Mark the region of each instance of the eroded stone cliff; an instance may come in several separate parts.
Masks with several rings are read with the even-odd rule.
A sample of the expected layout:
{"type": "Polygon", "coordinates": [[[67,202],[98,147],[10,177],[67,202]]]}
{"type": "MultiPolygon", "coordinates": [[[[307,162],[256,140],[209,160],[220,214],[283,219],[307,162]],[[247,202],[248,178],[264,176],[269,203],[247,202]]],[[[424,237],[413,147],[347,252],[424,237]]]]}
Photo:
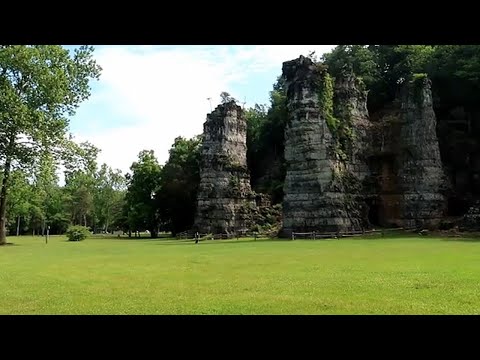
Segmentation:
{"type": "Polygon", "coordinates": [[[399,95],[393,103],[386,106],[373,124],[370,120],[367,105],[367,92],[362,82],[347,67],[335,81],[334,88],[326,68],[304,57],[283,63],[283,75],[286,82],[289,121],[285,130],[285,160],[287,169],[284,188],[283,217],[283,234],[287,235],[294,231],[343,231],[359,230],[378,225],[383,226],[424,227],[437,228],[446,213],[446,192],[448,185],[441,160],[436,129],[436,119],[432,102],[431,83],[427,77],[419,75],[399,86],[399,95]]]}
{"type": "Polygon", "coordinates": [[[243,111],[233,100],[217,107],[212,113],[208,114],[204,127],[201,155],[200,183],[197,198],[197,206],[194,229],[202,233],[230,233],[246,231],[253,225],[253,218],[255,210],[255,198],[251,188],[246,159],[246,123],[243,111]]]}
{"type": "Polygon", "coordinates": [[[386,107],[372,130],[372,151],[370,159],[370,166],[377,183],[376,191],[378,192],[377,204],[373,205],[376,213],[374,217],[371,210],[370,218],[376,218],[378,225],[389,226],[402,226],[406,228],[421,227],[436,228],[445,215],[447,202],[445,192],[448,188],[448,183],[443,169],[436,130],[436,119],[432,104],[431,84],[428,78],[422,76],[410,81],[406,81],[401,85],[398,98],[393,103],[386,107]]]}
{"type": "Polygon", "coordinates": [[[433,108],[431,84],[428,78],[422,77],[406,83],[402,90],[402,114],[403,124],[400,136],[402,144],[399,167],[399,190],[403,195],[402,214],[404,227],[434,227],[438,226],[446,211],[446,198],[444,193],[447,188],[446,178],[443,170],[436,130],[436,118],[433,108]]]}
{"type": "Polygon", "coordinates": [[[357,176],[363,176],[368,170],[358,162],[347,162],[353,153],[357,154],[358,148],[352,145],[355,129],[359,123],[358,118],[363,118],[365,104],[359,104],[362,100],[357,91],[353,78],[346,78],[337,84],[335,96],[332,80],[323,66],[313,63],[311,59],[302,57],[283,63],[283,75],[286,81],[288,114],[289,120],[285,130],[285,149],[286,173],[284,188],[283,215],[283,234],[288,236],[292,232],[310,231],[337,232],[362,229],[361,213],[354,195],[359,193],[357,176]],[[334,106],[334,97],[339,101],[345,100],[345,106],[334,106]]]}

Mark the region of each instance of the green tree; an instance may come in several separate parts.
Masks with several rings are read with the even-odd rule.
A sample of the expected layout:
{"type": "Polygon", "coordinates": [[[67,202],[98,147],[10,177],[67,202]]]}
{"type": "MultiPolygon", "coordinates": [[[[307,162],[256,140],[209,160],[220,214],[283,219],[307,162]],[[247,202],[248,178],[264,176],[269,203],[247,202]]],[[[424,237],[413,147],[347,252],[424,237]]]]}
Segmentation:
{"type": "Polygon", "coordinates": [[[189,229],[193,226],[196,204],[198,187],[200,180],[199,169],[200,171],[200,153],[201,137],[198,136],[191,139],[186,139],[181,137],[177,137],[169,152],[169,158],[162,170],[162,174],[156,196],[157,205],[161,221],[164,229],[172,231],[173,234],[189,229]]]}
{"type": "Polygon", "coordinates": [[[32,196],[32,188],[28,180],[28,174],[20,169],[12,171],[10,178],[10,200],[7,205],[7,210],[10,233],[16,232],[17,237],[20,233],[22,228],[22,218],[24,222],[24,225],[28,225],[28,217],[30,209],[32,196]]]}
{"type": "Polygon", "coordinates": [[[138,160],[131,165],[130,169],[132,173],[127,175],[127,179],[128,183],[125,198],[125,205],[129,228],[129,233],[132,231],[139,231],[148,230],[153,238],[157,237],[159,222],[157,216],[155,194],[160,184],[161,168],[156,158],[153,150],[142,150],[138,156],[138,160]]]}
{"type": "Polygon", "coordinates": [[[223,104],[225,104],[229,102],[234,101],[236,102],[236,98],[235,100],[228,92],[223,91],[220,95],[222,105],[223,104]]]}
{"type": "Polygon", "coordinates": [[[270,194],[274,203],[280,203],[283,198],[283,186],[285,175],[284,146],[284,136],[285,128],[288,118],[286,103],[285,83],[282,77],[279,76],[270,93],[270,105],[267,110],[265,106],[257,105],[252,109],[246,110],[247,130],[247,160],[251,176],[251,182],[255,191],[270,194]]]}
{"type": "Polygon", "coordinates": [[[104,231],[108,232],[110,227],[114,221],[119,215],[123,203],[125,187],[125,179],[120,170],[113,170],[105,164],[103,163],[96,176],[96,186],[94,200],[95,213],[98,214],[97,219],[100,226],[104,231]]]}
{"type": "Polygon", "coordinates": [[[35,165],[33,187],[33,194],[32,198],[35,206],[38,208],[37,214],[40,214],[40,220],[42,221],[41,230],[42,235],[44,235],[46,227],[50,225],[50,218],[52,205],[55,200],[56,191],[58,186],[58,177],[56,173],[57,166],[51,153],[45,151],[39,155],[38,161],[35,165]]]}
{"type": "Polygon", "coordinates": [[[71,220],[74,225],[82,225],[86,227],[90,224],[93,230],[95,230],[97,219],[94,204],[94,199],[96,192],[97,157],[100,150],[88,142],[83,142],[79,144],[71,143],[64,155],[65,177],[65,186],[70,197],[70,204],[71,220]]]}
{"type": "Polygon", "coordinates": [[[81,46],[71,54],[67,49],[56,45],[0,45],[0,161],[3,166],[3,176],[0,192],[0,244],[6,244],[6,208],[10,173],[14,168],[32,163],[45,149],[58,148],[64,143],[64,136],[68,127],[68,115],[73,115],[80,103],[89,97],[90,93],[89,79],[98,79],[101,69],[93,58],[93,47],[81,46]]]}

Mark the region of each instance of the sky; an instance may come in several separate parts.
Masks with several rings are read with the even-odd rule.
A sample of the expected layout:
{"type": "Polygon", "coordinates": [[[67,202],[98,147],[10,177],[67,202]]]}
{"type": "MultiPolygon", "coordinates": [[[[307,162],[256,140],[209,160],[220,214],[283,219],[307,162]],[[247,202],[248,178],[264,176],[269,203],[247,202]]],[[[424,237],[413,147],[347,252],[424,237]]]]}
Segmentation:
{"type": "MultiPolygon", "coordinates": [[[[94,57],[103,70],[99,80],[91,82],[92,92],[90,98],[81,104],[77,112],[70,120],[70,130],[77,142],[89,141],[101,150],[98,159],[99,164],[105,163],[115,169],[120,169],[126,174],[141,150],[153,150],[161,165],[168,160],[168,151],[177,135],[188,138],[202,133],[207,114],[220,103],[220,93],[225,90],[246,107],[269,103],[269,94],[276,79],[281,74],[283,62],[307,55],[312,51],[318,56],[331,50],[335,45],[245,45],[225,46],[221,45],[163,46],[137,46],[109,45],[95,47],[94,57]]],[[[77,46],[67,46],[71,49],[77,46]]]]}

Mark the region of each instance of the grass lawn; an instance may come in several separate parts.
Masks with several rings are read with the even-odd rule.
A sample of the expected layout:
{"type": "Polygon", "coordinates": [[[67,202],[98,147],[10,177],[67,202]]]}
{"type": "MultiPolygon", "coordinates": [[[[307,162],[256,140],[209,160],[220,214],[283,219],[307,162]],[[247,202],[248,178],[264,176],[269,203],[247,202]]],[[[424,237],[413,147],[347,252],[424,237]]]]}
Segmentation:
{"type": "Polygon", "coordinates": [[[0,247],[0,314],[480,314],[480,242],[470,239],[397,236],[386,238],[361,238],[333,240],[225,240],[205,241],[195,245],[192,241],[136,239],[90,238],[82,242],[67,242],[65,237],[51,237],[48,244],[40,237],[11,237],[7,240],[16,245],[0,247]]]}

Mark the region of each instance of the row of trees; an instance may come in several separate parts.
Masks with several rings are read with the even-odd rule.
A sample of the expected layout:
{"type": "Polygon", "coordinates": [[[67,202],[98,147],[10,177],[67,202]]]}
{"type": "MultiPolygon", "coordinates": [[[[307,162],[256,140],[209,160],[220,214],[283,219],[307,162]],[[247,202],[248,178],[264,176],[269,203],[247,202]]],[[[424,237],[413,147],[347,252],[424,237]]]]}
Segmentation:
{"type": "Polygon", "coordinates": [[[44,234],[48,225],[52,234],[59,234],[64,233],[70,224],[87,226],[96,232],[107,231],[119,226],[115,222],[121,213],[126,186],[126,180],[119,170],[114,170],[104,164],[98,169],[95,158],[99,151],[89,143],[83,143],[78,146],[84,158],[77,157],[73,163],[65,163],[68,167],[65,171],[65,186],[59,186],[58,166],[50,154],[43,154],[36,165],[28,171],[24,169],[16,169],[11,173],[9,188],[9,197],[7,203],[7,229],[10,234],[44,234]]]}
{"type": "Polygon", "coordinates": [[[138,158],[130,167],[130,173],[124,174],[104,164],[97,166],[98,149],[88,142],[79,144],[64,163],[65,184],[60,187],[58,173],[59,167],[51,154],[43,154],[31,168],[13,170],[9,179],[6,228],[10,234],[44,234],[47,226],[52,234],[64,234],[69,225],[80,225],[88,227],[95,233],[122,230],[130,234],[148,230],[154,238],[160,230],[177,232],[190,228],[193,222],[197,188],[199,183],[199,152],[201,137],[186,139],[178,137],[172,146],[169,159],[164,166],[160,165],[152,150],[140,151],[138,158]]]}

